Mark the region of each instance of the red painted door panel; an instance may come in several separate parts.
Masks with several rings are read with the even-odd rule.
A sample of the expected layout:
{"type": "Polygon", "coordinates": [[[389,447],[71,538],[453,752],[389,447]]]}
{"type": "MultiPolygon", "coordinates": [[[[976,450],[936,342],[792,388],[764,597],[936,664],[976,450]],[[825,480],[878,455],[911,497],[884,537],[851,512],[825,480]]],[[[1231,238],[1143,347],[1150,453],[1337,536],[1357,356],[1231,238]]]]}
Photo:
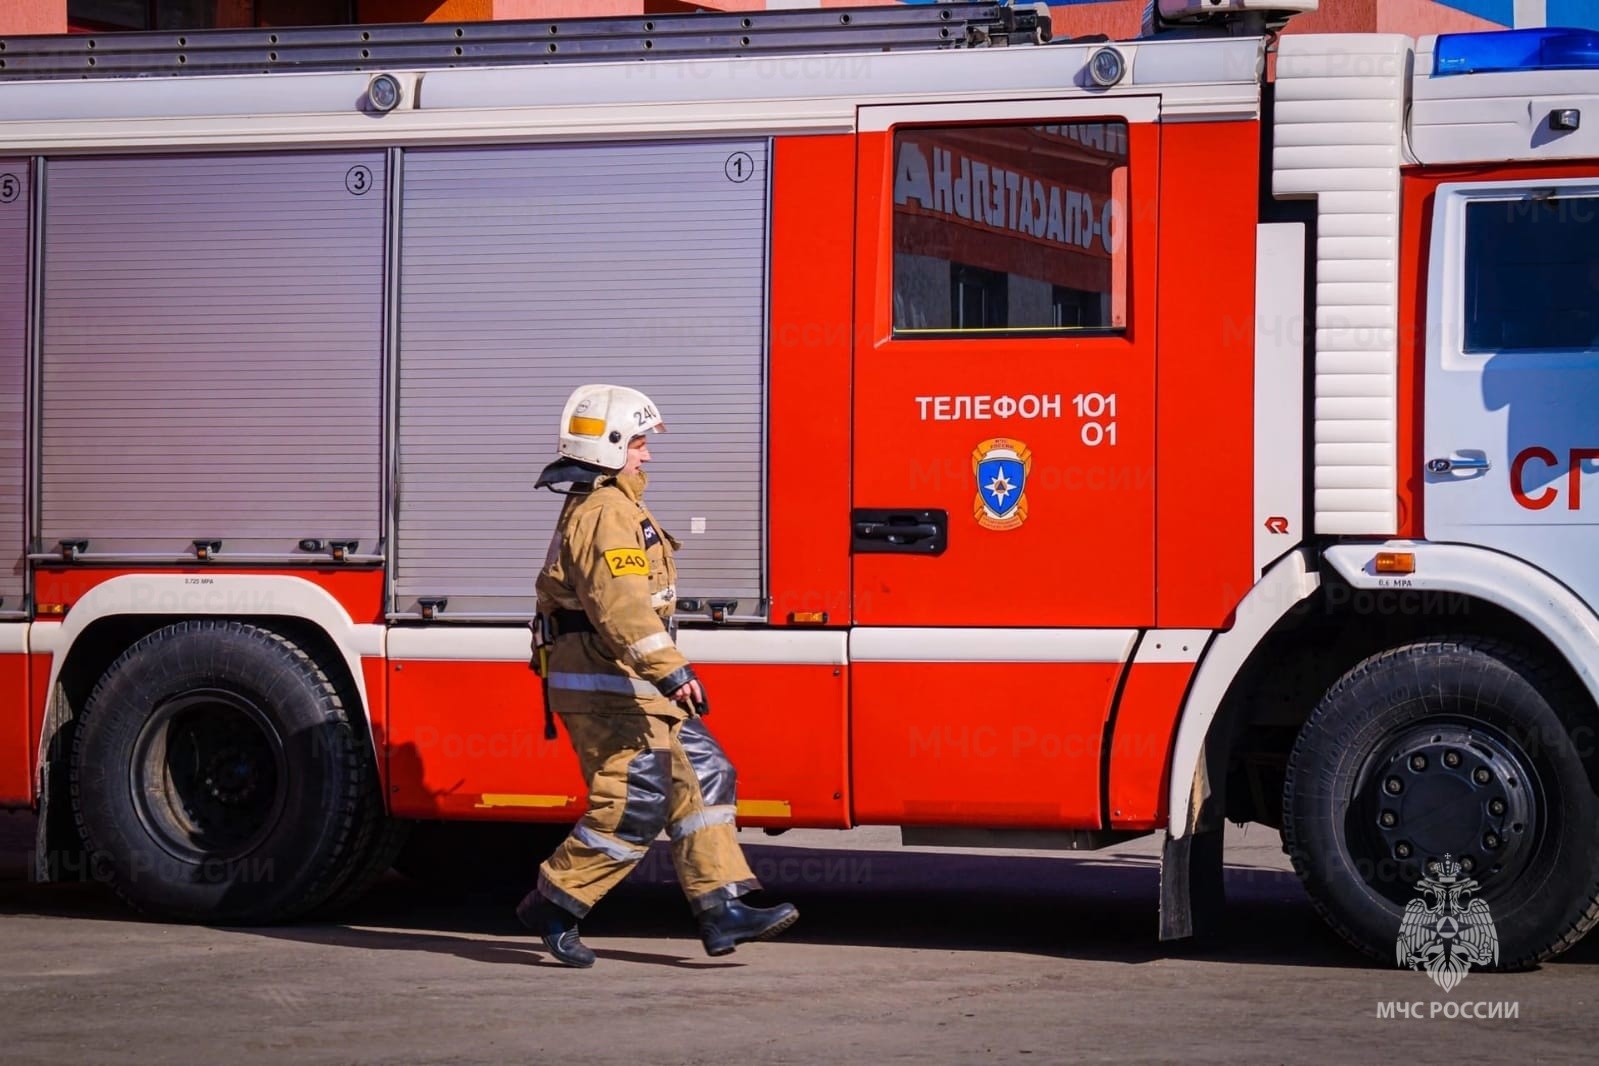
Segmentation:
{"type": "MultiPolygon", "coordinates": [[[[382,733],[391,812],[404,817],[574,822],[586,807],[586,789],[564,728],[556,740],[545,740],[538,684],[525,662],[429,658],[423,641],[412,640],[413,650],[388,662],[386,682],[388,713],[382,733]]],[[[716,708],[705,723],[727,751],[737,770],[741,825],[840,827],[848,824],[845,691],[847,682],[841,666],[818,664],[751,664],[710,662],[697,665],[716,708]],[[804,708],[805,729],[785,729],[772,699],[781,692],[781,706],[804,708]]]]}
{"type": "Polygon", "coordinates": [[[586,790],[565,734],[554,740],[545,740],[537,680],[525,663],[435,659],[420,656],[388,660],[387,688],[388,708],[385,751],[392,814],[421,818],[467,818],[573,822],[583,812],[586,790]]]}
{"type": "Polygon", "coordinates": [[[1026,828],[1099,828],[1101,821],[1099,780],[1105,725],[1122,664],[1081,662],[1025,663],[860,663],[851,668],[853,699],[867,712],[856,715],[852,727],[855,817],[859,823],[1026,828]],[[975,693],[1008,693],[991,703],[975,693]]]}
{"type": "Polygon", "coordinates": [[[916,523],[924,511],[947,511],[947,547],[940,553],[863,551],[859,535],[853,555],[853,620],[857,625],[1135,627],[1154,623],[1155,269],[1159,134],[1153,122],[1124,122],[1107,100],[1108,113],[1042,124],[1036,119],[987,121],[899,126],[860,135],[853,492],[857,534],[862,517],[916,523]]]}

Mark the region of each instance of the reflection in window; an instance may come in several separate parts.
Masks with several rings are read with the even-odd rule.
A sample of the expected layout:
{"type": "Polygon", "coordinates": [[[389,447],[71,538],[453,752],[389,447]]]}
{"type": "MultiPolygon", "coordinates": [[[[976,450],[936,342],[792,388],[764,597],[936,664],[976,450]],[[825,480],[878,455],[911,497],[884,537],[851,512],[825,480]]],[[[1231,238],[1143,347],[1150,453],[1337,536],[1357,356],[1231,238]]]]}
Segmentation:
{"type": "Polygon", "coordinates": [[[146,0],[69,0],[68,17],[71,22],[102,29],[127,30],[145,30],[153,28],[151,4],[146,0]]]}
{"type": "Polygon", "coordinates": [[[1599,348],[1599,197],[1550,197],[1467,203],[1466,211],[1465,296],[1464,350],[1468,352],[1599,348]]]}
{"type": "Polygon", "coordinates": [[[1008,276],[1004,273],[953,263],[950,272],[952,286],[951,303],[954,317],[953,328],[970,330],[1004,328],[1007,316],[1008,276]]]}
{"type": "Polygon", "coordinates": [[[349,0],[254,0],[255,20],[257,26],[302,26],[347,24],[356,22],[356,5],[349,0]]]}
{"type": "Polygon", "coordinates": [[[1120,330],[1127,324],[1127,125],[1119,122],[1072,125],[960,127],[897,130],[894,138],[893,295],[895,335],[1120,330]]]}
{"type": "Polygon", "coordinates": [[[68,15],[70,28],[86,31],[117,30],[236,28],[281,26],[350,24],[356,22],[355,0],[68,0],[68,15]]]}

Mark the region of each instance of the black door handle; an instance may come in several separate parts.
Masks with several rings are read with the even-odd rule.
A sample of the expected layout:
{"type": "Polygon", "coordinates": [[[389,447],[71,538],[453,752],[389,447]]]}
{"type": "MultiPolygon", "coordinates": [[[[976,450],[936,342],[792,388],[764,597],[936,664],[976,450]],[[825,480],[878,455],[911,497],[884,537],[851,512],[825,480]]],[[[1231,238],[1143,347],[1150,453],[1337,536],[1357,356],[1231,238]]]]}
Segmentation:
{"type": "Polygon", "coordinates": [[[889,523],[857,522],[855,526],[855,536],[862,539],[884,540],[894,544],[903,543],[912,544],[918,541],[937,536],[942,532],[939,527],[929,524],[896,525],[889,523]]]}
{"type": "Polygon", "coordinates": [[[940,510],[857,509],[852,512],[852,553],[903,553],[933,555],[941,554],[947,546],[948,512],[940,510]]]}

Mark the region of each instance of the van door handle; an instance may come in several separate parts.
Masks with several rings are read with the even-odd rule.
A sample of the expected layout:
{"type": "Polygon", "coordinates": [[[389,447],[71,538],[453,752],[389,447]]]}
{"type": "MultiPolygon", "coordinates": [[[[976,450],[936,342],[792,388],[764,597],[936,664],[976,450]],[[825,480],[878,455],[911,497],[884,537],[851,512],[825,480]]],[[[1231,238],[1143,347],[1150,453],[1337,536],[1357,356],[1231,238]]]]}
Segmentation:
{"type": "Polygon", "coordinates": [[[856,536],[863,539],[885,540],[891,543],[899,543],[914,544],[919,541],[938,536],[941,531],[938,526],[930,524],[919,524],[897,525],[886,523],[858,522],[855,527],[856,536]]]}
{"type": "Polygon", "coordinates": [[[1482,472],[1491,469],[1491,462],[1487,457],[1464,456],[1454,456],[1446,458],[1435,458],[1428,461],[1426,465],[1430,473],[1443,474],[1457,472],[1482,472]]]}
{"type": "Polygon", "coordinates": [[[903,553],[929,555],[940,555],[947,546],[948,517],[945,510],[855,509],[852,513],[852,553],[903,553]]]}

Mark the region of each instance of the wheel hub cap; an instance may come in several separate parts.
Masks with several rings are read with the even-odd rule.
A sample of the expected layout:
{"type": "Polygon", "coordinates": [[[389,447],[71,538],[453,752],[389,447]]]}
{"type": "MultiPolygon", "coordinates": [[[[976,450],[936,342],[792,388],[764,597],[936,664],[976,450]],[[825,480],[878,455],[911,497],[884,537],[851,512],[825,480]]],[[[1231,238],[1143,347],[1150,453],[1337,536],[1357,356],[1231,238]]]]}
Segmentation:
{"type": "Polygon", "coordinates": [[[1370,764],[1357,796],[1357,807],[1372,836],[1378,858],[1397,861],[1404,886],[1441,871],[1445,859],[1460,863],[1463,870],[1487,888],[1496,880],[1511,880],[1530,860],[1537,829],[1537,788],[1525,755],[1518,747],[1488,733],[1459,727],[1424,725],[1399,734],[1381,747],[1370,764]]]}
{"type": "Polygon", "coordinates": [[[240,692],[198,689],[167,700],[155,708],[136,739],[131,785],[133,806],[154,840],[173,857],[196,863],[229,862],[249,854],[267,837],[279,819],[285,802],[287,781],[282,741],[265,710],[240,692]]]}

